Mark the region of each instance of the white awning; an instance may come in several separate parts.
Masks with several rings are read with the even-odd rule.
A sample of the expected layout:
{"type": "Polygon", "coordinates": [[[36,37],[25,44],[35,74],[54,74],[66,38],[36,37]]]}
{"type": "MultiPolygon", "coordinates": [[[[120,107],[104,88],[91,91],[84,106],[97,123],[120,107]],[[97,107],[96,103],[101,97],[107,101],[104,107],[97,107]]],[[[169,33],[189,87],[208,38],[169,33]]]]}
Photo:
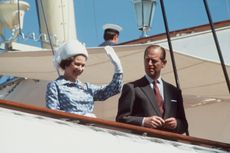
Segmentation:
{"type": "MultiPolygon", "coordinates": [[[[205,32],[188,34],[172,38],[172,43],[179,79],[180,85],[184,95],[190,95],[219,98],[226,99],[230,99],[230,97],[223,73],[218,57],[217,53],[211,33],[209,31],[205,32]]],[[[8,75],[43,80],[53,80],[57,78],[58,74],[52,63],[52,54],[51,50],[46,50],[42,51],[11,51],[0,54],[0,75],[8,75]]],[[[85,71],[82,75],[80,79],[84,81],[101,84],[108,83],[111,79],[113,71],[113,66],[107,57],[104,49],[99,47],[88,48],[89,56],[85,71]]],[[[149,44],[127,45],[114,47],[121,60],[124,71],[124,82],[127,82],[135,80],[141,77],[145,74],[144,70],[143,57],[144,50],[149,44]]],[[[229,76],[230,68],[230,55],[228,51],[230,47],[229,43],[230,29],[225,27],[226,28],[218,29],[217,34],[226,64],[226,66],[229,76]]],[[[163,71],[162,76],[165,80],[175,84],[175,80],[174,76],[169,52],[167,52],[168,63],[166,67],[163,71]]],[[[167,48],[168,45],[166,40],[161,41],[150,42],[152,43],[158,44],[167,48]]]]}

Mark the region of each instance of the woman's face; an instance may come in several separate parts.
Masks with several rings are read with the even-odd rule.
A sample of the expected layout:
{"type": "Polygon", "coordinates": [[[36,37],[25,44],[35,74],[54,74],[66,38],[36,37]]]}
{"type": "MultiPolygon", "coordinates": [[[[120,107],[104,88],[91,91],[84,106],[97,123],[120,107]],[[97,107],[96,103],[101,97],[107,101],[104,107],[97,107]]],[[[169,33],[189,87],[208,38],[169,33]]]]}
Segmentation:
{"type": "Polygon", "coordinates": [[[76,80],[81,73],[83,72],[85,68],[86,60],[87,60],[85,56],[81,55],[77,55],[73,60],[70,65],[65,67],[65,70],[64,77],[65,75],[67,79],[71,81],[76,81],[76,80]]]}

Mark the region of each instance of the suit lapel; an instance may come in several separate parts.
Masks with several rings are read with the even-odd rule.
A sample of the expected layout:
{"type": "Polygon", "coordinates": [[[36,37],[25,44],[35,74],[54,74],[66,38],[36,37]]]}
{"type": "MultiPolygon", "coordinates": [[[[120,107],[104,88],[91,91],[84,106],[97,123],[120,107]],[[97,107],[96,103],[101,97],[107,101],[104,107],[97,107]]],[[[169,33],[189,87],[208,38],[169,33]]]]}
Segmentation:
{"type": "Polygon", "coordinates": [[[161,116],[161,114],[155,98],[153,90],[150,86],[150,85],[146,78],[144,76],[143,80],[144,78],[143,82],[144,80],[146,85],[142,87],[140,87],[141,90],[147,98],[149,103],[150,103],[153,108],[158,115],[161,116]]]}

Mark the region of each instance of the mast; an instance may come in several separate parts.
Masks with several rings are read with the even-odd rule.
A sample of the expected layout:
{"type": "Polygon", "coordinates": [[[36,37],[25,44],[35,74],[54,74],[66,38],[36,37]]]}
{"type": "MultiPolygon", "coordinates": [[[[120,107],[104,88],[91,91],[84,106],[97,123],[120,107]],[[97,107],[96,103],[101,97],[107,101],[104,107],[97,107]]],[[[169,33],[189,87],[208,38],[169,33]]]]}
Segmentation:
{"type": "Polygon", "coordinates": [[[43,38],[42,45],[42,47],[46,48],[50,48],[50,44],[48,38],[48,34],[47,29],[49,30],[50,38],[51,36],[51,41],[52,45],[57,46],[62,43],[72,39],[77,39],[76,27],[75,20],[74,8],[74,4],[73,0],[39,0],[41,1],[37,1],[38,12],[39,16],[40,29],[41,33],[45,34],[43,38]],[[45,15],[46,21],[44,18],[45,15]],[[44,12],[45,14],[42,13],[44,12]],[[46,26],[47,23],[47,28],[46,26]]]}

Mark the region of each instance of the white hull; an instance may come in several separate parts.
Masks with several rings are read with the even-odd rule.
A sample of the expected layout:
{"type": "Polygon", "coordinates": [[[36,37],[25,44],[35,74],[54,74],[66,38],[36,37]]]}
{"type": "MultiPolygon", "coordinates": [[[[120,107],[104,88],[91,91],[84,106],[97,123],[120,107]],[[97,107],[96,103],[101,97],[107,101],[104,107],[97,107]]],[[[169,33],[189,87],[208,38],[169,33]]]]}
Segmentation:
{"type": "MultiPolygon", "coordinates": [[[[110,122],[106,125],[103,120],[86,117],[82,117],[77,115],[63,115],[58,112],[45,109],[34,108],[35,110],[18,107],[16,109],[21,108],[21,111],[0,107],[0,120],[1,124],[0,129],[0,140],[1,152],[6,153],[12,153],[16,152],[21,153],[39,153],[43,152],[58,153],[69,152],[67,153],[86,152],[101,152],[99,153],[112,152],[116,153],[123,152],[130,152],[135,153],[146,152],[150,152],[154,151],[168,153],[214,153],[225,153],[230,147],[230,145],[211,141],[184,136],[180,136],[179,134],[171,134],[167,132],[154,131],[148,130],[147,133],[157,135],[155,136],[144,136],[128,133],[129,129],[135,129],[137,126],[127,126],[125,130],[125,124],[121,124],[114,122],[110,122]],[[85,124],[78,124],[79,120],[85,121],[85,124]],[[175,141],[162,139],[163,138],[175,139],[175,141]],[[24,111],[29,112],[31,113],[25,113],[24,111]],[[108,126],[112,124],[115,126],[108,126]],[[224,147],[221,149],[217,147],[224,147]],[[184,142],[178,142],[176,141],[183,141],[184,142]],[[46,117],[48,116],[54,116],[52,117],[46,117]],[[116,130],[111,130],[115,128],[116,130]],[[39,113],[39,115],[35,115],[39,113]]],[[[0,101],[0,105],[3,106],[11,107],[9,103],[7,105],[0,101]]]]}

